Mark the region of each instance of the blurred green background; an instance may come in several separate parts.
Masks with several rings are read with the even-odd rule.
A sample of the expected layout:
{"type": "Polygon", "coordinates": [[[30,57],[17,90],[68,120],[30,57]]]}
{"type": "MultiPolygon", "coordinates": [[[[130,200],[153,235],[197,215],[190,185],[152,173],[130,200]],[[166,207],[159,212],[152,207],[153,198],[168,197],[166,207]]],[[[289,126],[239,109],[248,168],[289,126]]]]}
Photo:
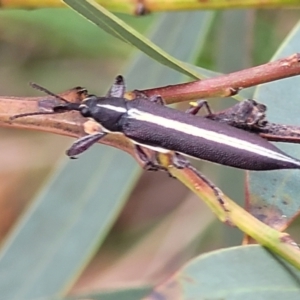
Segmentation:
{"type": "MultiPolygon", "coordinates": [[[[95,234],[95,243],[88,246],[90,250],[77,256],[81,259],[76,268],[63,278],[55,296],[87,294],[118,288],[151,286],[165,279],[191,258],[206,251],[241,244],[242,236],[236,229],[227,227],[217,221],[210,211],[180,183],[163,173],[143,173],[125,153],[121,158],[105,156],[114,151],[107,147],[95,145],[93,160],[98,157],[110,173],[111,190],[116,188],[128,178],[128,186],[124,185],[119,207],[113,209],[112,217],[105,225],[100,237],[95,234]],[[120,165],[128,159],[128,170],[120,170],[120,165]]],[[[1,94],[15,96],[41,95],[27,85],[31,80],[57,93],[79,85],[98,95],[104,95],[118,73],[128,75],[129,89],[139,89],[186,81],[186,77],[178,76],[144,57],[130,46],[106,34],[69,9],[42,9],[38,10],[24,10],[2,11],[0,21],[0,62],[1,94]]],[[[148,34],[176,57],[191,63],[196,61],[199,66],[226,73],[267,62],[299,19],[299,10],[238,10],[222,12],[156,14],[139,18],[123,15],[119,16],[139,31],[148,34]],[[195,41],[196,44],[180,42],[183,35],[195,41]],[[189,26],[186,32],[176,31],[176,19],[181,28],[189,26]],[[182,25],[178,20],[186,20],[182,25]]],[[[43,218],[34,219],[34,197],[53,193],[56,188],[55,180],[49,183],[48,178],[60,176],[67,164],[64,152],[74,139],[44,133],[1,128],[0,154],[0,235],[2,250],[0,268],[5,266],[8,251],[14,242],[19,250],[26,242],[26,233],[23,242],[17,239],[28,221],[36,227],[44,227],[43,218]]],[[[243,188],[244,172],[204,163],[197,163],[198,167],[223,189],[232,199],[239,199],[243,204],[243,188]]],[[[22,268],[21,260],[26,260],[35,244],[53,242],[44,231],[32,238],[29,249],[21,249],[24,255],[9,259],[22,268]]],[[[67,172],[63,175],[76,185],[84,181],[84,170],[73,162],[73,173],[67,172]]],[[[214,99],[211,103],[216,110],[232,104],[232,100],[218,101],[214,99]]],[[[49,224],[56,222],[56,210],[62,209],[59,205],[46,212],[50,219],[49,224]]],[[[79,240],[87,233],[74,230],[71,241],[79,240]]],[[[88,170],[97,167],[84,153],[88,170]]],[[[55,271],[48,272],[45,279],[51,281],[47,276],[58,276],[55,271]]],[[[67,253],[76,252],[70,241],[67,253]]],[[[108,196],[99,193],[99,203],[108,196]]],[[[0,281],[6,272],[3,268],[0,272],[0,281]]],[[[59,188],[68,190],[73,188],[66,185],[59,188]]],[[[104,218],[100,209],[98,218],[104,218]]],[[[11,288],[17,283],[10,280],[11,288]]],[[[11,299],[21,294],[20,290],[11,299]]],[[[61,202],[68,198],[68,192],[61,202]]]]}

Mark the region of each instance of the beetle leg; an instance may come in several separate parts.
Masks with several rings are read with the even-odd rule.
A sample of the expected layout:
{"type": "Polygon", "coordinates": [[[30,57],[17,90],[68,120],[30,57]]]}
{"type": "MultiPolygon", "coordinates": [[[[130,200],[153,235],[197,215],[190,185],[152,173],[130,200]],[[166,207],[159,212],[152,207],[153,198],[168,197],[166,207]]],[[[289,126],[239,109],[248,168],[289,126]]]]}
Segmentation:
{"type": "Polygon", "coordinates": [[[143,148],[139,145],[135,145],[135,149],[136,153],[139,158],[143,163],[143,168],[148,171],[155,171],[162,170],[166,171],[166,169],[159,164],[156,158],[155,152],[151,151],[150,155],[146,153],[143,148]]]}
{"type": "Polygon", "coordinates": [[[125,93],[125,84],[123,76],[119,75],[115,78],[115,81],[113,85],[111,87],[107,93],[106,97],[112,97],[119,98],[123,98],[125,93]]]}
{"type": "Polygon", "coordinates": [[[71,159],[75,159],[77,157],[74,157],[82,153],[88,149],[94,144],[106,135],[106,133],[104,132],[99,132],[97,133],[85,136],[82,137],[75,141],[71,147],[66,151],[66,153],[71,159]]]}
{"type": "Polygon", "coordinates": [[[207,116],[212,115],[213,113],[207,101],[202,99],[195,102],[191,102],[190,105],[190,107],[187,111],[186,109],[186,113],[190,114],[195,115],[200,111],[202,107],[206,107],[205,108],[207,112],[207,116]]]}
{"type": "Polygon", "coordinates": [[[173,164],[175,168],[181,169],[186,168],[190,170],[194,173],[211,188],[215,195],[220,205],[221,205],[225,212],[229,212],[228,208],[226,206],[226,202],[223,197],[224,197],[223,192],[212,182],[201,173],[195,168],[194,168],[186,158],[181,155],[177,153],[175,153],[173,159],[173,164]]]}
{"type": "Polygon", "coordinates": [[[252,129],[256,130],[266,126],[268,124],[268,120],[266,118],[266,113],[267,107],[264,105],[259,103],[254,100],[250,99],[246,99],[222,111],[206,116],[209,119],[220,122],[239,128],[248,130],[252,129]]]}
{"type": "Polygon", "coordinates": [[[134,99],[138,98],[142,98],[151,102],[161,105],[166,105],[165,101],[163,99],[160,95],[154,95],[148,96],[141,91],[137,90],[135,90],[132,92],[134,96],[134,99]]]}
{"type": "Polygon", "coordinates": [[[165,101],[163,99],[160,95],[153,95],[149,97],[148,96],[148,100],[152,102],[157,104],[165,106],[163,105],[165,105],[165,101]]]}

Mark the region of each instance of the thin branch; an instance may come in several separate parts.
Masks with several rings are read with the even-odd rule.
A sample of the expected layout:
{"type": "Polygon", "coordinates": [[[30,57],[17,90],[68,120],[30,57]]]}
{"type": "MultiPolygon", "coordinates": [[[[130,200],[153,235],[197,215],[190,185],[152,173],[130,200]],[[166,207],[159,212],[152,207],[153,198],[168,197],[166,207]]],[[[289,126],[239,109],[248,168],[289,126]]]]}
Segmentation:
{"type": "MultiPolygon", "coordinates": [[[[24,113],[40,111],[46,111],[51,110],[54,106],[58,104],[58,100],[52,96],[36,97],[4,97],[0,97],[0,127],[10,127],[15,128],[37,130],[73,137],[83,136],[85,134],[83,130],[83,124],[87,121],[77,112],[73,112],[35,116],[30,116],[17,119],[12,121],[10,118],[15,115],[24,113]]],[[[129,140],[120,136],[117,138],[111,134],[101,139],[101,143],[118,148],[132,155],[134,155],[133,145],[129,140]]],[[[84,96],[81,92],[78,92],[78,88],[74,88],[58,95],[62,97],[68,101],[73,102],[80,102],[84,96]]]]}
{"type": "MultiPolygon", "coordinates": [[[[298,75],[300,74],[300,54],[296,53],[286,58],[281,59],[265,64],[251,68],[213,78],[175,85],[161,87],[139,91],[133,91],[126,94],[129,98],[134,98],[136,95],[143,94],[147,96],[157,95],[161,95],[168,104],[183,101],[202,98],[231,95],[236,90],[280,79],[298,75]]],[[[53,98],[48,96],[32,98],[27,98],[5,97],[0,97],[0,126],[8,126],[41,130],[71,136],[77,136],[83,133],[78,131],[78,125],[82,125],[83,120],[77,113],[75,118],[72,117],[74,113],[69,113],[58,115],[51,115],[47,116],[46,121],[41,117],[34,118],[30,117],[22,118],[15,122],[11,122],[9,118],[14,115],[32,111],[37,111],[53,107],[57,102],[53,98]]],[[[73,89],[60,95],[70,101],[82,101],[82,94],[78,94],[78,89],[73,89]]],[[[274,133],[271,126],[269,131],[260,132],[265,138],[273,139],[274,133]]],[[[110,144],[111,138],[107,137],[102,142],[110,144]]],[[[297,126],[294,131],[299,132],[297,126]]],[[[128,147],[127,142],[124,141],[126,147],[128,147]]]]}
{"type": "Polygon", "coordinates": [[[162,96],[168,104],[181,102],[196,99],[218,97],[226,97],[234,95],[236,91],[242,89],[277,80],[289,77],[300,75],[300,53],[296,53],[291,56],[261,65],[228,74],[220,75],[220,76],[203,80],[192,81],[192,82],[166,86],[138,91],[128,92],[128,98],[135,98],[135,95],[141,93],[147,96],[158,95],[162,96]]]}
{"type": "MultiPolygon", "coordinates": [[[[265,64],[251,68],[213,78],[185,83],[181,84],[143,90],[138,92],[134,91],[125,94],[130,99],[141,93],[148,96],[155,95],[161,95],[168,104],[195,99],[220,96],[228,96],[236,89],[249,87],[255,85],[298,75],[300,74],[300,54],[296,53],[286,58],[281,59],[265,64]]],[[[38,111],[52,108],[59,101],[50,96],[38,97],[8,97],[2,96],[0,99],[0,126],[19,128],[26,128],[45,131],[70,136],[78,136],[84,134],[79,128],[85,120],[75,112],[56,115],[50,115],[46,117],[27,117],[11,122],[10,117],[17,114],[38,111]]],[[[112,145],[118,144],[119,148],[127,152],[131,153],[132,147],[125,138],[117,140],[109,135],[100,141],[105,144],[112,145]]],[[[82,94],[78,94],[78,89],[73,89],[61,94],[68,101],[74,102],[82,100],[82,94]]],[[[270,128],[260,132],[263,137],[273,140],[281,137],[277,129],[277,135],[272,131],[273,127],[268,127],[270,128]]],[[[294,127],[294,138],[288,138],[286,135],[282,137],[282,141],[294,142],[298,142],[297,134],[299,131],[298,127],[294,127]]]]}
{"type": "Polygon", "coordinates": [[[159,159],[162,165],[167,168],[171,174],[179,180],[197,195],[201,199],[206,203],[222,222],[228,221],[262,245],[270,249],[274,252],[286,259],[286,260],[299,269],[300,269],[300,252],[297,245],[287,233],[283,233],[276,230],[263,223],[250,214],[233,201],[226,196],[223,197],[226,202],[227,213],[220,205],[212,191],[196,174],[187,169],[179,169],[172,167],[172,161],[169,155],[161,154],[159,159]]]}

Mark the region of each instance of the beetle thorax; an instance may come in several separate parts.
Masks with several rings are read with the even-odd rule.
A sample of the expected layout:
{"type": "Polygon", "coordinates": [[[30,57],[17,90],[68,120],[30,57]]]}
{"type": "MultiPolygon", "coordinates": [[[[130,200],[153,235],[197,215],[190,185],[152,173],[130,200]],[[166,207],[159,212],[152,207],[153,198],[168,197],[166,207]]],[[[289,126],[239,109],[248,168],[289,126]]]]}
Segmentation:
{"type": "Polygon", "coordinates": [[[123,115],[127,113],[126,103],[126,99],[121,98],[117,98],[95,97],[93,96],[88,98],[81,104],[80,109],[81,113],[84,117],[88,117],[93,119],[97,122],[101,124],[107,131],[119,131],[119,127],[118,123],[120,119],[123,115]]]}

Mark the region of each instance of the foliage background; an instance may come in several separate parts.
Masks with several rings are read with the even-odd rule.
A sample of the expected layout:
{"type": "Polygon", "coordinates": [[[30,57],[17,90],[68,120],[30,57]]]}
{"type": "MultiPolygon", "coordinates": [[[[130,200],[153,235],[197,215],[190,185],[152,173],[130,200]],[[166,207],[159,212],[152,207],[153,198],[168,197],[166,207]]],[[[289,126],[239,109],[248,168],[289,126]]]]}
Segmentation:
{"type": "MultiPolygon", "coordinates": [[[[186,263],[189,259],[207,251],[241,244],[242,236],[238,230],[221,225],[206,207],[181,184],[162,173],[145,173],[140,171],[132,159],[104,146],[98,146],[79,160],[87,167],[73,163],[73,172],[62,173],[68,163],[63,152],[73,140],[68,138],[42,133],[1,128],[0,151],[0,235],[2,248],[0,281],[6,276],[10,279],[8,289],[14,289],[22,279],[13,274],[27,273],[29,286],[40,286],[42,279],[48,285],[57,286],[57,293],[52,291],[42,296],[58,296],[98,293],[103,290],[120,289],[133,290],[158,284],[186,263]],[[96,180],[85,182],[95,164],[99,164],[99,192],[93,197],[102,203],[93,216],[101,228],[93,228],[88,251],[84,252],[87,233],[84,220],[92,218],[81,202],[76,203],[77,215],[68,214],[68,206],[64,206],[64,199],[57,197],[56,205],[44,206],[45,212],[35,219],[31,219],[35,203],[48,203],[45,197],[61,190],[68,191],[66,198],[70,197],[74,185],[80,187],[83,182],[88,194],[95,192],[96,180]],[[52,245],[57,238],[66,239],[62,243],[70,256],[56,262],[45,255],[43,266],[56,265],[51,272],[40,273],[34,268],[36,254],[32,251],[42,245],[52,245]],[[57,221],[59,212],[61,220],[71,218],[78,220],[77,226],[67,237],[62,234],[64,226],[57,221]],[[17,240],[18,232],[31,225],[40,229],[33,239],[17,240]],[[122,183],[116,207],[105,207],[111,196],[110,191],[117,191],[122,183]],[[6,251],[15,241],[19,255],[6,260],[6,251]],[[75,268],[63,277],[57,274],[72,264],[75,268]],[[27,269],[17,262],[21,259],[32,263],[27,269]],[[77,252],[74,242],[82,243],[82,253],[77,252]],[[50,234],[46,228],[58,228],[50,234]],[[101,178],[108,179],[101,187],[101,178]],[[81,208],[86,214],[79,218],[81,208]],[[53,278],[59,278],[59,283],[54,283],[53,278]],[[39,202],[32,200],[38,195],[39,202]],[[120,168],[123,162],[127,168],[120,168]],[[64,265],[69,258],[70,262],[64,265]]],[[[125,74],[130,88],[144,88],[185,81],[187,77],[177,76],[140,55],[136,50],[106,34],[68,9],[42,9],[29,11],[8,10],[1,12],[0,25],[0,62],[1,94],[15,96],[38,95],[26,84],[31,80],[57,93],[77,85],[88,87],[89,91],[99,95],[105,93],[117,74],[125,74]]],[[[300,17],[298,10],[240,10],[219,12],[162,13],[138,18],[123,15],[119,16],[140,31],[151,35],[165,49],[183,60],[220,72],[226,73],[268,61],[300,17]],[[185,25],[194,19],[196,25],[186,27],[188,31],[180,31],[185,25]],[[185,36],[190,37],[194,44],[181,42],[185,36]],[[181,26],[175,27],[176,21],[181,26]]],[[[194,163],[231,197],[243,201],[243,188],[244,172],[204,163],[194,163]]],[[[28,299],[41,297],[37,289],[23,288],[10,297],[14,300],[24,292],[28,299]]],[[[217,109],[234,102],[214,99],[211,104],[217,109]]],[[[297,240],[297,229],[296,225],[292,236],[297,240]]],[[[113,293],[116,300],[124,297],[113,293]]],[[[72,204],[75,200],[71,197],[67,200],[72,204]]]]}

